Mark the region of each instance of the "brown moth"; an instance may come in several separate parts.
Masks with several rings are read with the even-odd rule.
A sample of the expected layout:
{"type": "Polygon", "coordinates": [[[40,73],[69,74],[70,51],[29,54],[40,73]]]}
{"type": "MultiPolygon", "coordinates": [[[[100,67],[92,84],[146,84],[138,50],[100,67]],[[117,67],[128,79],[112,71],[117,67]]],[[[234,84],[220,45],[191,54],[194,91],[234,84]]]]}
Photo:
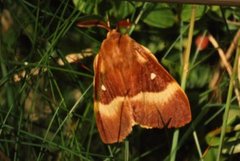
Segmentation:
{"type": "Polygon", "coordinates": [[[103,142],[109,144],[123,141],[129,134],[135,124],[145,128],[161,128],[166,127],[170,128],[175,127],[175,128],[183,126],[191,121],[191,114],[189,102],[186,95],[179,85],[173,78],[159,63],[153,54],[146,48],[135,41],[127,35],[123,35],[115,30],[110,30],[107,35],[107,38],[102,42],[100,50],[94,61],[94,70],[95,74],[94,79],[94,110],[98,129],[103,142]]]}

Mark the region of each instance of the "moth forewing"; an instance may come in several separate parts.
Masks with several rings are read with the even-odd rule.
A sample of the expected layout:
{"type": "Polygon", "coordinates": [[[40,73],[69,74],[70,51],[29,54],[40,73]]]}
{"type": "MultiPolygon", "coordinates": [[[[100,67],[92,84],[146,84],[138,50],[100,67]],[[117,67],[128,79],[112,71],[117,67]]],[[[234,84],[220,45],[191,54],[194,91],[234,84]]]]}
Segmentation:
{"type": "Polygon", "coordinates": [[[104,143],[113,143],[122,141],[132,130],[133,125],[138,124],[142,127],[152,128],[173,127],[180,127],[191,121],[191,115],[189,102],[187,96],[170,74],[159,64],[155,56],[146,48],[135,41],[127,35],[122,35],[115,30],[111,30],[107,35],[107,37],[102,44],[99,53],[94,62],[95,77],[94,78],[94,87],[95,93],[94,97],[95,101],[94,105],[98,130],[104,143]]]}

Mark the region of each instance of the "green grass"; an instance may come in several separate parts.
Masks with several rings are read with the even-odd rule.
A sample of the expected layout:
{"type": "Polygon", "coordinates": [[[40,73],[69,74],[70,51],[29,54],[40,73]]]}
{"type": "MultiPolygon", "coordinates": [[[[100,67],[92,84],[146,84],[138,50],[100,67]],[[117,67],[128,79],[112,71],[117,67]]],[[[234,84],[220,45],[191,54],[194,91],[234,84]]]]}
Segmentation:
{"type": "Polygon", "coordinates": [[[1,22],[0,47],[1,78],[0,83],[0,160],[10,160],[14,161],[29,160],[65,160],[69,161],[102,160],[146,161],[165,160],[200,160],[205,161],[226,160],[236,160],[240,159],[240,152],[233,148],[239,145],[239,134],[240,112],[237,95],[234,90],[239,90],[239,72],[237,66],[239,55],[235,50],[227,61],[234,67],[232,75],[227,74],[225,67],[220,67],[221,60],[215,48],[210,43],[205,50],[198,51],[194,42],[199,34],[212,34],[224,51],[228,49],[239,27],[238,23],[240,18],[239,9],[234,7],[196,6],[194,16],[191,5],[173,5],[123,1],[123,2],[112,1],[106,2],[101,0],[95,1],[65,1],[61,0],[51,1],[29,1],[23,0],[18,2],[7,0],[2,3],[0,15],[2,20],[9,11],[11,21],[1,22]],[[112,29],[119,20],[129,18],[134,24],[128,32],[134,39],[150,49],[164,66],[182,86],[189,98],[191,104],[192,118],[191,123],[177,130],[173,129],[145,129],[138,127],[134,127],[133,131],[123,143],[108,145],[103,144],[96,127],[93,108],[93,60],[98,51],[102,41],[106,36],[107,31],[99,28],[76,28],[77,20],[97,18],[110,21],[112,29]],[[89,48],[92,55],[73,63],[68,63],[65,56],[72,53],[83,53],[89,48]],[[189,63],[188,72],[182,72],[181,68],[185,63],[189,63]],[[23,71],[27,74],[20,76],[18,82],[13,79],[23,71]],[[64,66],[58,64],[58,58],[63,58],[64,66]],[[184,61],[183,54],[186,50],[188,59],[184,61]],[[219,77],[213,86],[214,77],[217,73],[219,77]],[[155,19],[160,15],[161,21],[155,19]],[[5,26],[9,22],[10,27],[5,26]],[[193,15],[195,20],[191,19],[193,15]]]}

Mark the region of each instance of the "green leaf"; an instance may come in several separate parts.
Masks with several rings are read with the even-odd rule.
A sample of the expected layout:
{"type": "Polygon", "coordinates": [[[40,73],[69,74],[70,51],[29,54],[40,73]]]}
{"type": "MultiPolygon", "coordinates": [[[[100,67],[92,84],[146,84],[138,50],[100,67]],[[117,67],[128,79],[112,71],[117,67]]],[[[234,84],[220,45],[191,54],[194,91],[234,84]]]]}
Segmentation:
{"type": "Polygon", "coordinates": [[[189,76],[188,87],[191,88],[201,88],[206,85],[207,85],[211,77],[211,72],[209,66],[205,65],[203,66],[199,66],[196,68],[192,69],[190,73],[189,72],[189,76]]]}
{"type": "MultiPolygon", "coordinates": [[[[183,5],[182,11],[181,13],[181,17],[182,21],[188,22],[189,21],[190,21],[192,9],[192,5],[183,5]]],[[[196,7],[196,15],[195,20],[197,20],[201,18],[205,12],[206,8],[205,10],[205,6],[199,5],[194,6],[196,7]]]]}
{"type": "Polygon", "coordinates": [[[87,14],[97,14],[97,6],[100,2],[100,0],[87,0],[89,1],[83,0],[73,0],[73,2],[76,8],[81,12],[87,14]]]}
{"type": "Polygon", "coordinates": [[[135,7],[130,3],[127,1],[114,1],[114,3],[112,9],[110,10],[110,14],[115,17],[119,20],[125,19],[126,17],[130,15],[135,11],[135,7]]]}
{"type": "Polygon", "coordinates": [[[173,26],[176,21],[175,15],[174,14],[170,7],[167,5],[162,4],[158,4],[151,10],[153,11],[149,12],[143,20],[148,25],[160,28],[168,28],[173,26]]]}

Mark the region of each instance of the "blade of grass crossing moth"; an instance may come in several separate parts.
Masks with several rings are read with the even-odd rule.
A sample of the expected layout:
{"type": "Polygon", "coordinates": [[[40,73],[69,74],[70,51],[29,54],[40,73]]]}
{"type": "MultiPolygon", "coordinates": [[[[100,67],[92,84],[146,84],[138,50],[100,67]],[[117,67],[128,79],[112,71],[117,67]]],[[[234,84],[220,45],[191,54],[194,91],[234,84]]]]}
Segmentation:
{"type": "MultiPolygon", "coordinates": [[[[188,44],[186,50],[183,56],[183,69],[182,73],[181,86],[183,90],[185,90],[187,77],[189,68],[189,62],[190,52],[192,41],[192,37],[194,28],[195,14],[195,7],[196,6],[192,5],[192,10],[190,24],[188,36],[188,44]]],[[[177,150],[178,146],[179,130],[180,129],[176,129],[174,132],[174,134],[172,144],[170,156],[170,161],[175,161],[176,157],[177,150]]]]}
{"type": "Polygon", "coordinates": [[[222,129],[221,127],[220,143],[218,149],[217,157],[217,161],[220,161],[221,157],[222,148],[224,143],[224,138],[225,136],[227,123],[229,111],[231,103],[231,101],[233,90],[234,83],[236,76],[237,72],[238,60],[240,53],[240,49],[239,44],[240,46],[240,40],[238,40],[238,43],[236,55],[235,57],[233,71],[230,79],[230,83],[229,85],[227,97],[225,110],[223,118],[222,129]]]}

